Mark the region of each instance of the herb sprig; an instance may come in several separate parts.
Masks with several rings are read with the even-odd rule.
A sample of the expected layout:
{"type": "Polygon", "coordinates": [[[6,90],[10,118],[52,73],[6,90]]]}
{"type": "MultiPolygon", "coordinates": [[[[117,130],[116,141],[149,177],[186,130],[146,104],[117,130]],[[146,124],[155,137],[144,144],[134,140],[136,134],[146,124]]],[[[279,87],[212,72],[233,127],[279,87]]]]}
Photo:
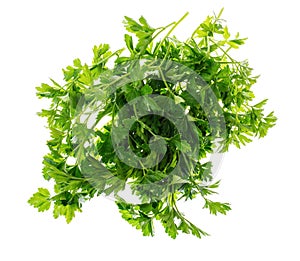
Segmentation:
{"type": "MultiPolygon", "coordinates": [[[[43,83],[37,88],[37,97],[51,100],[51,106],[37,114],[42,117],[46,117],[51,137],[47,142],[49,153],[43,157],[43,176],[46,181],[53,180],[55,184],[52,196],[47,188],[41,188],[27,201],[41,212],[48,210],[53,205],[53,217],[65,216],[67,223],[71,222],[76,212],[81,212],[83,202],[101,195],[115,195],[124,188],[124,181],[130,181],[134,190],[141,196],[142,202],[134,204],[117,198],[116,203],[123,218],[134,227],[141,230],[144,236],[154,235],[153,220],[159,220],[170,237],[176,238],[179,231],[192,234],[200,238],[208,234],[188,220],[179,210],[177,204],[178,200],[190,200],[199,195],[203,198],[204,208],[214,215],[228,213],[231,204],[212,201],[209,197],[219,187],[219,181],[213,183],[212,163],[208,160],[208,155],[213,151],[212,132],[207,116],[197,101],[179,84],[170,83],[161,71],[162,81],[148,78],[129,83],[105,98],[102,110],[97,113],[97,122],[108,116],[112,119],[100,128],[95,127],[93,130],[96,135],[95,147],[102,163],[114,175],[97,177],[96,183],[92,176],[84,175],[78,161],[72,162],[82,146],[77,144],[74,123],[82,99],[88,100],[91,92],[99,80],[111,79],[121,65],[139,59],[169,61],[176,62],[196,72],[210,87],[217,99],[225,120],[226,135],[222,141],[222,151],[226,152],[231,144],[239,148],[252,141],[254,137],[265,137],[269,129],[275,125],[276,118],[272,112],[265,116],[264,109],[267,99],[253,105],[254,94],[251,89],[258,79],[252,75],[252,70],[247,61],[237,61],[231,55],[231,51],[238,48],[245,43],[246,38],[241,38],[238,33],[233,37],[221,17],[222,11],[217,15],[209,16],[198,26],[189,39],[182,41],[171,35],[180,22],[188,15],[186,14],[178,21],[163,27],[152,28],[143,16],[137,21],[125,16],[124,24],[128,34],[124,34],[125,48],[112,52],[108,44],[101,44],[93,48],[94,57],[91,65],[83,64],[79,59],[75,59],[72,66],[66,67],[63,71],[65,84],[61,85],[52,79],[50,84],[43,83]],[[194,169],[183,182],[179,177],[171,182],[172,188],[164,191],[163,197],[150,200],[146,192],[140,189],[141,184],[150,184],[166,178],[179,162],[180,157],[191,150],[189,143],[181,140],[173,123],[158,115],[148,115],[139,119],[131,127],[129,135],[130,149],[140,157],[146,157],[151,151],[149,145],[150,139],[159,135],[163,137],[167,145],[166,156],[153,168],[136,168],[126,165],[117,155],[112,143],[112,134],[113,122],[123,106],[141,96],[145,96],[145,106],[156,107],[146,95],[165,95],[187,109],[191,121],[195,124],[200,142],[199,152],[194,169]],[[114,68],[110,69],[107,64],[113,60],[114,68]]],[[[85,159],[95,172],[100,164],[94,157],[85,159]]],[[[124,76],[128,72],[122,72],[124,76]]]]}

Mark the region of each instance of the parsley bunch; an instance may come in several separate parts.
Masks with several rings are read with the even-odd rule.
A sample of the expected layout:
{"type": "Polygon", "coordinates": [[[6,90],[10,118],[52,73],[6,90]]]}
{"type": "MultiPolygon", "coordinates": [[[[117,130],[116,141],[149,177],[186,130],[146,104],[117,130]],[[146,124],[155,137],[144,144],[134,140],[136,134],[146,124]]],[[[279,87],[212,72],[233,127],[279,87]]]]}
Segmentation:
{"type": "Polygon", "coordinates": [[[83,64],[79,59],[75,59],[72,66],[63,69],[65,85],[61,85],[52,79],[50,84],[43,83],[37,90],[37,97],[51,100],[50,107],[37,114],[42,117],[46,117],[51,137],[47,142],[49,153],[43,157],[43,176],[47,181],[54,180],[54,190],[52,195],[47,188],[41,188],[27,201],[39,211],[49,210],[52,203],[54,219],[64,215],[68,224],[74,217],[76,212],[82,212],[82,203],[97,196],[104,195],[114,197],[122,217],[146,236],[154,234],[153,220],[160,221],[169,237],[176,238],[179,231],[192,234],[200,238],[208,234],[192,223],[179,210],[176,203],[180,200],[190,200],[199,195],[203,198],[203,207],[209,210],[211,214],[226,214],[231,204],[212,201],[209,196],[216,193],[219,182],[214,182],[212,169],[214,162],[208,158],[216,151],[223,152],[227,151],[230,144],[239,147],[252,141],[253,137],[264,137],[267,133],[268,129],[275,125],[276,119],[272,112],[266,116],[264,110],[265,100],[253,105],[254,94],[251,88],[257,79],[252,73],[247,61],[237,61],[228,53],[245,43],[246,38],[240,38],[238,33],[233,38],[221,17],[222,11],[217,15],[209,16],[196,29],[188,40],[182,41],[170,35],[187,14],[178,21],[163,27],[152,28],[143,16],[137,21],[126,16],[124,21],[128,34],[124,34],[125,48],[112,52],[108,44],[101,44],[93,49],[94,57],[91,65],[83,64]],[[126,197],[128,188],[131,196],[138,198],[131,201],[126,197]]]}

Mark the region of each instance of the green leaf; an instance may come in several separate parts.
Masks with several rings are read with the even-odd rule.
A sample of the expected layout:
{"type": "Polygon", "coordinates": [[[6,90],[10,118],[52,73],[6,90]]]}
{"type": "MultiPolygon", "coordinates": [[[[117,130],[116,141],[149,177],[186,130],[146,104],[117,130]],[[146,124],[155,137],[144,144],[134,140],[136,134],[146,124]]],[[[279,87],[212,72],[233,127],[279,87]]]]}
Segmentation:
{"type": "Polygon", "coordinates": [[[144,95],[152,94],[153,90],[151,86],[149,85],[144,85],[141,89],[141,94],[144,95]]]}
{"type": "Polygon", "coordinates": [[[231,210],[230,204],[228,203],[213,202],[213,201],[206,199],[205,200],[205,204],[203,208],[208,208],[211,214],[216,215],[219,213],[226,215],[227,211],[231,210]]]}
{"type": "Polygon", "coordinates": [[[65,212],[66,222],[69,223],[70,223],[73,218],[75,217],[75,212],[76,208],[75,208],[71,205],[67,205],[66,208],[66,214],[65,212]]]}
{"type": "Polygon", "coordinates": [[[75,211],[81,212],[81,210],[77,204],[67,204],[65,205],[60,202],[62,201],[56,201],[54,205],[53,213],[53,217],[56,219],[60,216],[64,216],[66,221],[68,224],[72,221],[75,216],[75,211]]]}
{"type": "Polygon", "coordinates": [[[47,98],[54,98],[56,96],[60,96],[64,95],[64,90],[56,86],[51,86],[47,84],[43,83],[40,85],[42,86],[36,87],[37,92],[37,96],[40,98],[46,97],[47,98]]]}
{"type": "Polygon", "coordinates": [[[73,61],[73,65],[78,68],[81,68],[82,66],[81,62],[79,58],[78,58],[73,61]]]}
{"type": "Polygon", "coordinates": [[[175,104],[184,103],[185,101],[182,97],[175,95],[174,94],[174,98],[175,104]]]}
{"type": "Polygon", "coordinates": [[[239,48],[239,45],[236,43],[232,41],[228,41],[228,43],[230,46],[231,47],[237,49],[239,48]]]}
{"type": "Polygon", "coordinates": [[[154,99],[148,96],[143,96],[145,103],[146,107],[153,110],[154,111],[160,111],[162,108],[156,103],[154,99]]]}
{"type": "Polygon", "coordinates": [[[179,140],[174,140],[173,142],[176,146],[178,149],[179,150],[184,153],[191,151],[191,147],[189,143],[185,140],[177,141],[179,140]]]}
{"type": "Polygon", "coordinates": [[[38,209],[39,212],[41,212],[45,211],[49,209],[51,205],[50,197],[50,193],[47,189],[43,188],[39,188],[38,190],[28,201],[29,204],[38,209]]]}
{"type": "Polygon", "coordinates": [[[198,30],[197,31],[197,36],[201,38],[202,37],[206,37],[208,35],[207,32],[200,29],[198,30]]]}
{"type": "Polygon", "coordinates": [[[265,106],[268,100],[269,99],[266,99],[254,105],[253,107],[257,109],[262,109],[263,107],[264,106],[265,106]]]}
{"type": "Polygon", "coordinates": [[[124,35],[126,45],[129,51],[132,53],[134,52],[133,41],[132,36],[131,36],[127,34],[124,35]]]}
{"type": "Polygon", "coordinates": [[[225,40],[228,40],[230,38],[230,34],[228,30],[228,27],[226,26],[224,27],[224,31],[223,35],[225,40]]]}

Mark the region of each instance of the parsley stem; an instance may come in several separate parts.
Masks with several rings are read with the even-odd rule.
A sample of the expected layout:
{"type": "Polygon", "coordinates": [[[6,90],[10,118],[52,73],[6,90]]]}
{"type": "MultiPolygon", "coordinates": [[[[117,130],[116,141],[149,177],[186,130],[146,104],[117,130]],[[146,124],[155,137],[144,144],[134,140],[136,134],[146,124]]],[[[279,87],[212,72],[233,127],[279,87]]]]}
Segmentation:
{"type": "Polygon", "coordinates": [[[160,49],[160,48],[164,42],[170,35],[179,24],[186,18],[189,13],[190,12],[186,12],[183,17],[178,20],[165,36],[160,42],[153,55],[155,56],[160,49]]]}
{"type": "Polygon", "coordinates": [[[173,98],[175,95],[174,94],[168,85],[168,84],[162,71],[160,67],[159,66],[159,71],[162,78],[165,86],[166,86],[166,88],[173,98]]]}

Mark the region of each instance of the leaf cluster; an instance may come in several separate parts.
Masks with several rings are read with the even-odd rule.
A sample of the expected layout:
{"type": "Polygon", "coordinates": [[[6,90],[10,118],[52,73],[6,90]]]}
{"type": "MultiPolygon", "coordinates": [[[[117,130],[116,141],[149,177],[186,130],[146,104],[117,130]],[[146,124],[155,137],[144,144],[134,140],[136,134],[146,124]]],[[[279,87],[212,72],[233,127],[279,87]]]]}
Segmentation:
{"type": "MultiPolygon", "coordinates": [[[[222,111],[226,124],[226,135],[222,141],[223,152],[227,151],[231,143],[238,148],[252,141],[254,137],[265,137],[270,127],[275,126],[276,118],[272,112],[265,116],[264,110],[267,99],[252,105],[255,96],[251,88],[257,81],[247,61],[237,61],[230,54],[233,49],[238,49],[246,40],[237,34],[233,37],[221,16],[222,11],[217,15],[209,16],[196,29],[186,41],[182,41],[171,35],[174,30],[185,17],[164,27],[152,28],[143,16],[138,21],[125,16],[124,24],[127,32],[124,36],[124,48],[112,52],[108,44],[101,44],[93,48],[94,57],[90,65],[81,63],[80,59],[75,59],[72,65],[63,69],[65,83],[61,85],[53,80],[48,84],[44,83],[37,87],[37,97],[50,100],[50,106],[37,114],[46,118],[51,138],[46,142],[50,152],[43,158],[43,176],[47,181],[51,180],[55,183],[52,197],[48,189],[40,188],[27,202],[40,211],[48,211],[53,203],[53,217],[65,216],[68,223],[74,218],[76,212],[82,212],[82,203],[100,195],[116,195],[124,189],[124,182],[130,181],[137,195],[141,196],[142,204],[130,204],[119,198],[116,203],[123,218],[134,227],[141,230],[144,236],[154,235],[153,220],[159,220],[169,237],[176,238],[179,231],[201,237],[208,234],[192,223],[178,210],[177,202],[181,200],[190,200],[198,196],[203,197],[203,208],[208,209],[212,215],[225,214],[230,210],[230,204],[212,201],[209,196],[216,193],[215,189],[219,186],[219,182],[212,183],[212,163],[207,160],[208,155],[213,151],[212,130],[205,112],[184,87],[180,85],[181,75],[178,76],[178,84],[152,79],[137,80],[126,84],[105,98],[102,109],[97,113],[97,123],[108,116],[112,119],[104,127],[92,129],[81,128],[82,134],[88,136],[92,130],[96,135],[95,146],[102,163],[113,175],[106,175],[96,158],[91,157],[86,159],[87,167],[91,169],[91,173],[102,172],[102,178],[93,179],[93,175],[87,176],[83,175],[76,157],[85,146],[75,139],[78,130],[72,127],[81,101],[90,99],[88,94],[98,82],[104,83],[119,73],[117,69],[119,65],[139,59],[158,59],[180,63],[194,71],[204,79],[215,95],[222,111]],[[167,149],[162,160],[154,168],[134,168],[124,163],[118,156],[113,147],[111,133],[114,119],[123,106],[138,97],[144,96],[144,106],[156,110],[158,105],[146,96],[151,94],[163,95],[168,97],[184,107],[188,112],[190,119],[197,127],[197,137],[200,141],[199,154],[192,173],[187,165],[181,171],[187,170],[187,176],[167,176],[177,165],[181,156],[189,153],[191,148],[188,142],[180,139],[174,124],[165,118],[157,115],[148,115],[141,118],[132,125],[129,134],[129,142],[131,150],[140,157],[147,157],[151,152],[149,141],[158,136],[164,137],[167,149]],[[156,189],[151,196],[140,185],[159,182],[166,179],[171,186],[160,192],[165,196],[149,202],[150,197],[155,198],[156,189]],[[109,69],[108,62],[113,62],[114,68],[109,69]],[[201,185],[208,181],[211,185],[201,185]]],[[[118,133],[119,142],[129,133],[118,133]]]]}

